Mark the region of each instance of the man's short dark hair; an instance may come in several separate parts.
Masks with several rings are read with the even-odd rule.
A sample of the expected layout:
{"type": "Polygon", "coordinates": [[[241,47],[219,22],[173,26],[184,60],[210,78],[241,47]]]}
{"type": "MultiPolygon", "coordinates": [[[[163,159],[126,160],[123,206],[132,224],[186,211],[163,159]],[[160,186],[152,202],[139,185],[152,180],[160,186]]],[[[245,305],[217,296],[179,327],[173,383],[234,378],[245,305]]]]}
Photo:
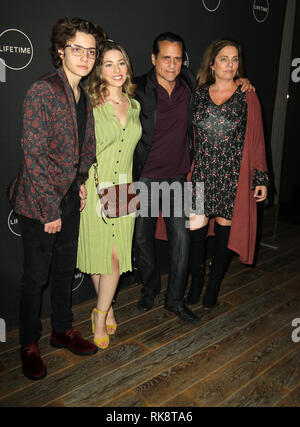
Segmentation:
{"type": "MultiPolygon", "coordinates": [[[[103,46],[104,39],[106,38],[106,34],[101,27],[90,22],[79,18],[60,18],[53,27],[51,40],[52,44],[49,50],[55,67],[59,67],[62,62],[57,49],[64,49],[67,41],[75,37],[77,31],[82,32],[93,35],[96,41],[96,47],[98,52],[102,50],[103,46]]],[[[96,62],[97,65],[97,59],[96,62]]]]}
{"type": "Polygon", "coordinates": [[[160,45],[159,47],[160,42],[165,41],[171,42],[173,43],[177,42],[181,44],[182,46],[183,54],[186,50],[184,41],[181,36],[178,35],[170,32],[165,32],[156,37],[153,43],[152,53],[156,56],[157,56],[160,50],[160,45]]]}

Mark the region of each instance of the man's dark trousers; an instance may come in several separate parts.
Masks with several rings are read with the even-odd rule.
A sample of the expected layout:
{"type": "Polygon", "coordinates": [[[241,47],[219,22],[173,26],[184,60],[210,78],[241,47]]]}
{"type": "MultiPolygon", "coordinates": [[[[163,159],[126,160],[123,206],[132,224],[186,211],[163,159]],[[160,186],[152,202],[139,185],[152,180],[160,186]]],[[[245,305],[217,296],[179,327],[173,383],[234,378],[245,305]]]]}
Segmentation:
{"type": "Polygon", "coordinates": [[[59,333],[63,333],[72,328],[73,317],[71,307],[72,291],[71,287],[76,264],[80,211],[79,213],[80,202],[78,186],[74,184],[61,202],[62,216],[62,228],[60,232],[53,234],[46,233],[40,221],[32,219],[19,215],[19,222],[21,230],[24,252],[24,270],[21,285],[20,322],[20,344],[24,345],[36,341],[40,338],[42,326],[40,318],[42,298],[43,291],[50,277],[52,311],[51,316],[52,328],[59,333]]]}
{"type": "MultiPolygon", "coordinates": [[[[143,287],[142,292],[145,296],[158,294],[161,288],[160,275],[155,253],[155,233],[157,217],[151,217],[151,209],[155,203],[159,203],[159,208],[162,209],[162,193],[159,194],[159,199],[155,198],[154,192],[151,191],[151,184],[166,182],[169,184],[178,183],[182,189],[182,195],[181,200],[175,201],[173,190],[170,194],[170,216],[165,216],[163,211],[164,218],[166,225],[167,235],[169,247],[169,268],[168,285],[166,293],[165,304],[174,307],[182,306],[183,305],[188,269],[189,243],[189,231],[186,227],[187,221],[184,211],[183,194],[184,196],[183,186],[186,179],[186,174],[173,179],[165,180],[157,180],[146,178],[141,178],[140,181],[146,184],[148,191],[148,206],[149,208],[147,217],[138,216],[136,220],[135,232],[136,261],[143,287]],[[180,201],[179,206],[181,206],[178,211],[178,202],[180,201]]],[[[141,196],[141,205],[144,203],[143,196],[141,196]]]]}

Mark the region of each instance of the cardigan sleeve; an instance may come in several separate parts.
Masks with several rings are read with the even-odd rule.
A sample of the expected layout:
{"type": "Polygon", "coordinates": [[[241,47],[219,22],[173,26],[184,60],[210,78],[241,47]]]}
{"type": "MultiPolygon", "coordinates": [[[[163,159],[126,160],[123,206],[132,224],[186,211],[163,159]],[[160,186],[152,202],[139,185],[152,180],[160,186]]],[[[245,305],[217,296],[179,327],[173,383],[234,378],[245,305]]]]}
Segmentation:
{"type": "Polygon", "coordinates": [[[254,170],[253,178],[253,182],[252,189],[254,190],[256,186],[269,186],[269,179],[268,172],[266,171],[261,171],[257,169],[254,170]]]}
{"type": "Polygon", "coordinates": [[[247,94],[248,109],[251,109],[251,117],[254,119],[248,125],[250,126],[252,137],[252,143],[250,148],[251,158],[251,167],[253,171],[252,182],[252,189],[259,185],[269,185],[269,181],[268,170],[266,161],[265,148],[265,143],[263,123],[262,119],[261,106],[258,98],[256,94],[252,92],[247,94]]]}

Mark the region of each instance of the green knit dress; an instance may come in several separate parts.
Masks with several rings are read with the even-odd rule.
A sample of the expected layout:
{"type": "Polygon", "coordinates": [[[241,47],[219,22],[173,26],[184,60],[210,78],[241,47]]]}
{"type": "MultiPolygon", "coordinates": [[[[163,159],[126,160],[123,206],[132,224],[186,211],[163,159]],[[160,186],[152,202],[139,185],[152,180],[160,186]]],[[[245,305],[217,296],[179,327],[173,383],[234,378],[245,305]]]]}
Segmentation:
{"type": "MultiPolygon", "coordinates": [[[[92,165],[89,172],[89,176],[86,182],[87,196],[86,205],[81,214],[78,248],[77,266],[82,272],[90,274],[112,274],[111,260],[113,247],[115,247],[119,258],[120,274],[132,270],[131,257],[132,242],[135,218],[135,214],[128,215],[118,218],[105,218],[106,224],[101,217],[101,205],[96,189],[94,177],[94,169],[92,165]]],[[[142,132],[139,116],[140,106],[137,101],[128,97],[130,103],[125,126],[122,125],[114,113],[113,107],[107,102],[101,107],[97,107],[93,110],[95,122],[96,149],[99,183],[105,183],[103,187],[115,184],[132,183],[133,154],[142,132]]]]}

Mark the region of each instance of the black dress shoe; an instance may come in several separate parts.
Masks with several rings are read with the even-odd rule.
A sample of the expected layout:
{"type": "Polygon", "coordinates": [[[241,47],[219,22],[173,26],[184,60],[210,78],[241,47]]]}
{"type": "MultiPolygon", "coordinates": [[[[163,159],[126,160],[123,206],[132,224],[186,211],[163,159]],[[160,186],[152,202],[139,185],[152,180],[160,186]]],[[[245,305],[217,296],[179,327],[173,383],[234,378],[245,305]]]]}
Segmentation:
{"type": "Polygon", "coordinates": [[[140,310],[146,311],[150,310],[153,306],[154,305],[155,295],[153,294],[146,293],[141,295],[140,300],[139,300],[137,305],[140,310]]]}
{"type": "Polygon", "coordinates": [[[215,307],[216,305],[215,303],[214,305],[208,306],[203,305],[204,310],[209,311],[215,307]]]}
{"type": "Polygon", "coordinates": [[[193,312],[183,305],[177,306],[173,306],[166,304],[165,305],[165,309],[172,312],[178,316],[181,319],[188,322],[195,322],[199,321],[199,319],[193,312]]]}

